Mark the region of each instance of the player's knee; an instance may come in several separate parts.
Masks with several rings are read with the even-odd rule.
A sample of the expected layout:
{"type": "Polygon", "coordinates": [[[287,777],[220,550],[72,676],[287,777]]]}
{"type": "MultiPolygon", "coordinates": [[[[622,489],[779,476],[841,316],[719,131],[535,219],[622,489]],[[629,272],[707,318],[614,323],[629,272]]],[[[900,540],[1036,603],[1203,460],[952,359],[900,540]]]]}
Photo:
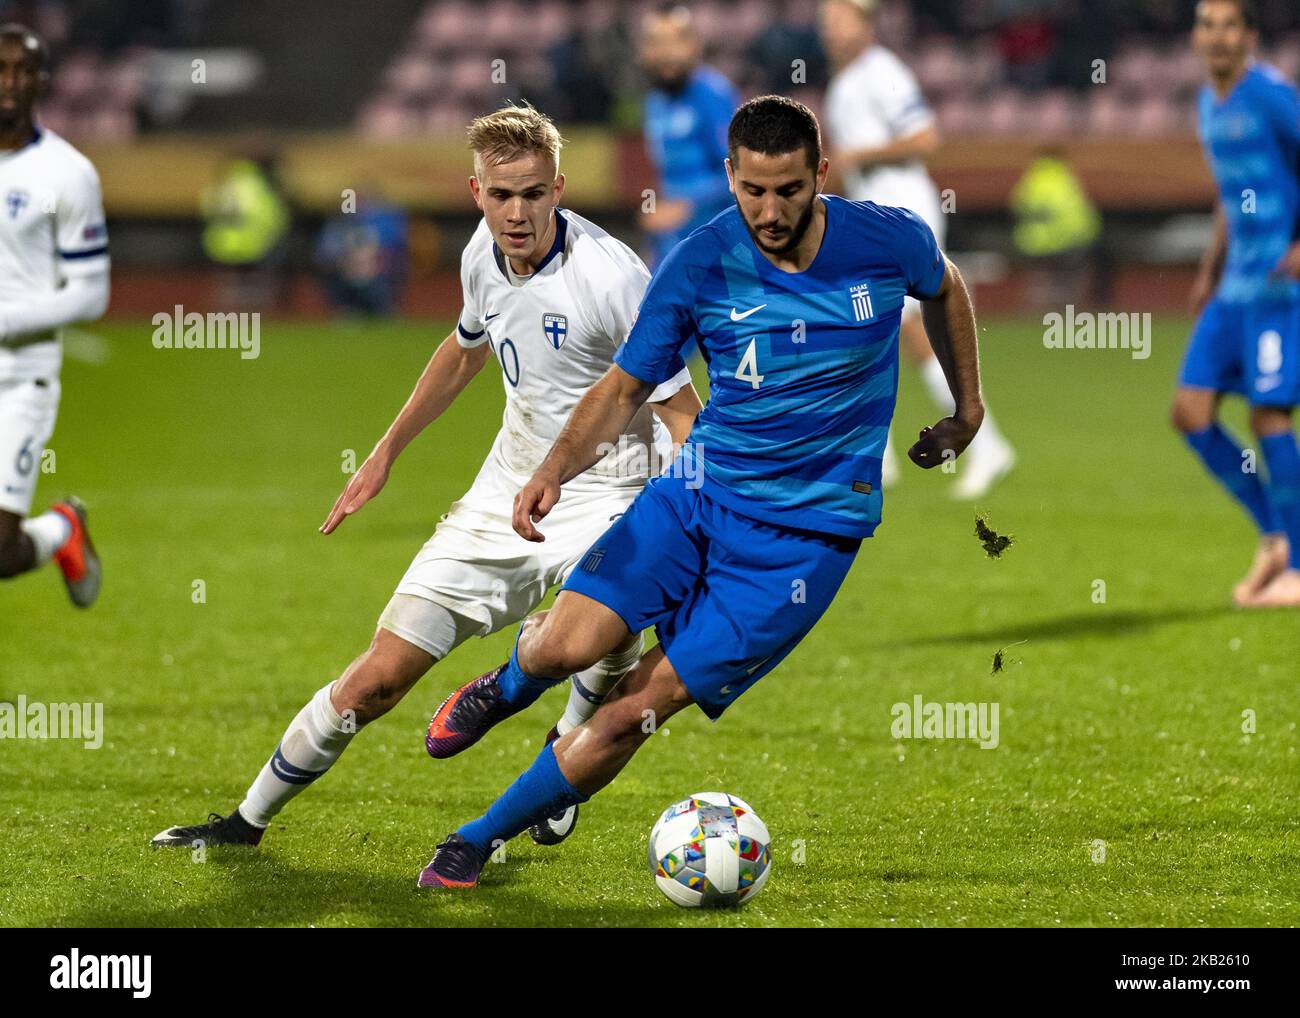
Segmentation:
{"type": "Polygon", "coordinates": [[[335,686],[332,696],[333,707],[341,714],[351,710],[358,724],[366,724],[388,713],[405,695],[419,677],[374,653],[372,649],[352,666],[335,686]]]}
{"type": "Polygon", "coordinates": [[[603,655],[599,648],[593,648],[589,639],[554,626],[541,626],[534,629],[527,648],[526,660],[520,660],[525,666],[525,670],[533,674],[563,676],[579,672],[593,665],[603,655]]]}
{"type": "Polygon", "coordinates": [[[1183,434],[1193,434],[1204,430],[1213,424],[1215,417],[1215,409],[1213,403],[1190,397],[1180,393],[1173,402],[1170,413],[1170,420],[1173,427],[1183,434]]]}
{"type": "Polygon", "coordinates": [[[1253,433],[1258,437],[1264,438],[1291,430],[1292,425],[1291,410],[1275,407],[1253,407],[1251,413],[1250,423],[1253,433]]]}

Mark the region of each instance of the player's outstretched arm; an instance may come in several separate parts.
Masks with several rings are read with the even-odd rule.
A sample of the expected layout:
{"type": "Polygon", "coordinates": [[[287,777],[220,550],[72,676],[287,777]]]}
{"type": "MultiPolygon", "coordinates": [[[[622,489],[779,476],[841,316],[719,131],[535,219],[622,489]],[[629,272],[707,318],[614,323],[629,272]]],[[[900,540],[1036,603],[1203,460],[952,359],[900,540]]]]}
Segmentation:
{"type": "Polygon", "coordinates": [[[95,320],[102,316],[109,302],[110,286],[108,272],[69,277],[62,287],[50,293],[32,297],[18,303],[0,305],[0,340],[45,332],[55,328],[79,322],[95,320]]]}
{"type": "Polygon", "coordinates": [[[485,364],[490,351],[487,343],[467,349],[461,345],[453,332],[440,344],[423,371],[412,393],[384,435],[358,471],[352,476],[319,530],[325,534],[332,533],[342,521],[379,493],[386,483],[392,464],[404,448],[426,427],[444,412],[485,364]]]}
{"type": "Polygon", "coordinates": [[[512,524],[516,532],[529,541],[540,542],[545,539],[534,525],[548,514],[560,497],[561,486],[599,461],[608,449],[613,448],[654,387],[628,373],[617,365],[611,365],[603,377],[591,387],[574,409],[564,428],[541,465],[515,498],[512,524]]]}
{"type": "Polygon", "coordinates": [[[943,370],[955,402],[954,414],[921,431],[919,440],[909,451],[909,457],[919,466],[928,469],[960,454],[970,443],[982,423],[984,412],[980,383],[977,333],[973,307],[965,283],[955,265],[945,257],[945,275],[938,294],[922,304],[924,326],[934,352],[943,370]]]}

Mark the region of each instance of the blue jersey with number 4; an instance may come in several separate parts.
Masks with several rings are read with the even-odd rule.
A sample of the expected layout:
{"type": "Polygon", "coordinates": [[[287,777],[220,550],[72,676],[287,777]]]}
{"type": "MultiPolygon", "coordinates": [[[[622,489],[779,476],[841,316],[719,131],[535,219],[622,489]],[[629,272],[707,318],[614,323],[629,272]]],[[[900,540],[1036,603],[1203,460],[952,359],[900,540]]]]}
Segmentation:
{"type": "Polygon", "coordinates": [[[784,526],[852,537],[870,537],[881,519],[880,468],[896,395],[899,327],[904,295],[931,299],[941,287],[946,267],[930,228],[911,211],[825,195],[826,227],[820,250],[805,272],[789,273],[774,266],[756,247],[736,207],[721,213],[678,245],[654,275],[627,340],[614,359],[629,374],[654,385],[670,377],[680,364],[679,351],[691,340],[698,341],[708,362],[711,397],[696,422],[683,455],[702,460],[705,495],[749,517],[784,526]]]}

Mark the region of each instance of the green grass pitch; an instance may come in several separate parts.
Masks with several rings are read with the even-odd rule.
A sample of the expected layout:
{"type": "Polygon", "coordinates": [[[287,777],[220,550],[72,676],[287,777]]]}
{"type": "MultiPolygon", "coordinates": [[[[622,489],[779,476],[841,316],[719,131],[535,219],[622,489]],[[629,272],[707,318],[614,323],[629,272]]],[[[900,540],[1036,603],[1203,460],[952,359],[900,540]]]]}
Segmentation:
{"type": "MultiPolygon", "coordinates": [[[[98,751],[65,741],[0,742],[0,785],[5,803],[0,923],[55,925],[1277,925],[1300,919],[1300,838],[1295,823],[1300,622],[1294,612],[1242,613],[1229,607],[1229,591],[1254,549],[1250,527],[1166,426],[1166,407],[1188,323],[1157,318],[1149,361],[1118,351],[1045,350],[1036,322],[991,319],[982,324],[989,401],[1021,454],[1017,472],[979,508],[1016,543],[999,561],[986,558],[974,535],[975,510],[946,498],[947,478],[910,467],[830,612],[790,659],[713,725],[694,709],[673,719],[587,808],[575,837],[558,849],[516,840],[473,893],[417,893],[414,878],[446,831],[477,813],[531,760],[566,695],[556,690],[459,759],[433,763],[422,748],[427,716],[449,689],[505,658],[511,634],[471,642],[435,669],[394,712],[362,733],[335,769],[278,817],[257,853],[212,850],[204,861],[147,846],[158,829],[233,808],[298,707],[364,648],[395,582],[446,506],[468,486],[499,424],[501,385],[490,365],[451,411],[406,452],[383,495],[328,539],[315,531],[344,482],[344,450],[366,454],[407,393],[446,323],[341,326],[263,322],[261,358],[246,361],[229,351],[155,351],[147,322],[95,325],[71,340],[52,476],[41,479],[38,507],[67,491],[84,496],[107,571],[101,602],[87,614],[73,611],[53,570],[0,585],[0,699],[103,702],[106,738],[98,751]],[[762,895],[739,912],[680,911],[661,896],[646,870],[646,835],[662,807],[696,790],[728,790],[751,801],[773,834],[774,872],[762,895]],[[893,738],[891,706],[921,694],[927,701],[997,702],[1000,745],[893,738]],[[992,675],[992,656],[1004,647],[1006,669],[992,675]],[[1243,733],[1243,711],[1254,711],[1256,732],[1243,733]],[[206,603],[193,603],[194,581],[206,584],[206,603]]],[[[905,367],[895,434],[905,439],[934,418],[918,377],[905,367]]]]}

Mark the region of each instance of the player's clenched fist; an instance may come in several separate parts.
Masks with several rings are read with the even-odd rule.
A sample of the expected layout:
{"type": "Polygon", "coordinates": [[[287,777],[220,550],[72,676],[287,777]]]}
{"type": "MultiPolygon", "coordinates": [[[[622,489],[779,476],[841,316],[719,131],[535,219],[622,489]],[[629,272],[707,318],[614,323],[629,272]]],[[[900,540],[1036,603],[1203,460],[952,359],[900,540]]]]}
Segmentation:
{"type": "Polygon", "coordinates": [[[515,496],[512,524],[515,531],[526,540],[534,542],[541,542],[545,540],[543,534],[533,525],[545,518],[560,498],[561,486],[555,479],[535,474],[515,496]]]}
{"type": "Polygon", "coordinates": [[[381,491],[387,481],[391,464],[386,458],[377,458],[373,452],[348,482],[343,491],[334,504],[326,520],[319,529],[322,534],[331,534],[346,517],[352,514],[381,491]]]}
{"type": "Polygon", "coordinates": [[[977,419],[973,423],[948,416],[932,427],[923,428],[919,434],[919,439],[908,451],[909,458],[921,468],[929,469],[961,454],[971,442],[979,428],[981,421],[977,419]]]}

